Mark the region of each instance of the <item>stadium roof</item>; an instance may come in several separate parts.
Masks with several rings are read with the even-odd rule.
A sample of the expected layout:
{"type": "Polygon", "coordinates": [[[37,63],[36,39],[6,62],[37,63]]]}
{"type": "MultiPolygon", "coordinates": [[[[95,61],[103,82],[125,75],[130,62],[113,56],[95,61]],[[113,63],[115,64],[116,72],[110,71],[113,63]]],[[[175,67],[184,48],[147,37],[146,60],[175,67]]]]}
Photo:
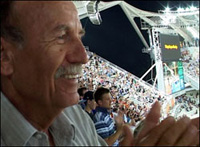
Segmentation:
{"type": "MultiPolygon", "coordinates": [[[[151,12],[139,9],[129,4],[124,1],[116,1],[106,2],[100,1],[98,4],[98,12],[103,11],[117,5],[119,5],[122,9],[133,27],[142,41],[146,49],[150,48],[148,44],[142,34],[140,30],[141,29],[143,30],[148,29],[155,28],[160,31],[159,32],[167,34],[175,33],[180,35],[184,40],[184,41],[192,43],[195,41],[193,40],[199,39],[199,8],[191,7],[192,8],[183,9],[179,9],[175,11],[162,10],[158,10],[158,12],[151,12]],[[141,22],[141,28],[138,28],[138,27],[134,20],[136,17],[140,18],[141,22]]],[[[81,20],[82,19],[86,17],[90,17],[93,12],[95,13],[95,9],[97,6],[97,1],[73,1],[77,8],[81,20]]]]}

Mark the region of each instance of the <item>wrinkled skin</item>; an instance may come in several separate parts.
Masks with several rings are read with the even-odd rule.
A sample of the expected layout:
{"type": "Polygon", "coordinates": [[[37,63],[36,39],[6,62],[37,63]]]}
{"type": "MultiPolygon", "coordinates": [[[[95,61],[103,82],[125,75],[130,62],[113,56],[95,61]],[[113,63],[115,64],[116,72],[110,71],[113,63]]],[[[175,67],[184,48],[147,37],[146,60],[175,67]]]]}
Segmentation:
{"type": "Polygon", "coordinates": [[[2,56],[1,65],[2,91],[9,99],[23,114],[34,126],[40,130],[46,130],[55,117],[66,107],[76,104],[79,99],[77,91],[78,81],[76,76],[80,74],[78,70],[68,70],[68,72],[56,78],[55,77],[57,71],[60,67],[65,68],[78,66],[78,68],[82,68],[80,66],[88,61],[86,52],[81,40],[82,35],[85,35],[79,20],[77,11],[72,2],[66,1],[56,1],[52,2],[42,1],[22,1],[20,2],[16,2],[13,9],[16,16],[11,22],[13,26],[17,26],[23,33],[24,39],[24,43],[22,49],[19,49],[12,43],[1,37],[1,58],[2,56]]]}

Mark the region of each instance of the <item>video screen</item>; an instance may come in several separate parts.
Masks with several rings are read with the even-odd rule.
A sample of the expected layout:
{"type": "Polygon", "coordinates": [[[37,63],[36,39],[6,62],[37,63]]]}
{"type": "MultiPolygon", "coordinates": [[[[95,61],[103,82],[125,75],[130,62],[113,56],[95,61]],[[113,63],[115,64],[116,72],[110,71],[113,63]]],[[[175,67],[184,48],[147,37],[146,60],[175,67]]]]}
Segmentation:
{"type": "Polygon", "coordinates": [[[179,61],[181,57],[180,44],[179,37],[178,35],[174,35],[160,34],[159,36],[160,38],[162,58],[162,61],[165,62],[179,61]]]}

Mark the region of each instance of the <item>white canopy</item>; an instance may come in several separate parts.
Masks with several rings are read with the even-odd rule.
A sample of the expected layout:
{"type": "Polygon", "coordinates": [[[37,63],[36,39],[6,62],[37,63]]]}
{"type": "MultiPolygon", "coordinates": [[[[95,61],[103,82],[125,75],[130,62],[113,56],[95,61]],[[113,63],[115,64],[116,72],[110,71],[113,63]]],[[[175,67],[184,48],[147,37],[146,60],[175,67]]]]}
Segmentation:
{"type": "MultiPolygon", "coordinates": [[[[155,28],[159,29],[159,31],[167,34],[172,32],[173,33],[174,32],[178,34],[184,38],[184,41],[188,42],[193,43],[195,39],[199,38],[199,8],[197,8],[193,10],[181,11],[183,12],[174,11],[172,12],[158,11],[158,13],[145,11],[137,8],[123,1],[119,1],[105,2],[100,1],[98,5],[98,11],[100,12],[117,5],[121,6],[122,9],[142,41],[145,47],[148,49],[149,47],[140,30],[136,24],[134,20],[134,18],[139,17],[141,20],[141,29],[146,30],[144,29],[155,28]]],[[[74,1],[74,3],[77,7],[80,18],[81,19],[82,19],[89,16],[87,6],[90,2],[95,2],[93,1],[74,1]]]]}

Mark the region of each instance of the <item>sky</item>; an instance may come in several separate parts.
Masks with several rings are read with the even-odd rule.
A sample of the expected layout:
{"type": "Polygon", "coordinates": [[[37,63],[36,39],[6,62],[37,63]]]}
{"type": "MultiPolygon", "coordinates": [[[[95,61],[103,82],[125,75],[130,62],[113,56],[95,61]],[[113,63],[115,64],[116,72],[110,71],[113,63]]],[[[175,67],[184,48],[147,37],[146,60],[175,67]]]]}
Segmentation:
{"type": "MultiPolygon", "coordinates": [[[[86,31],[86,35],[83,38],[83,42],[85,46],[89,46],[89,50],[106,59],[107,60],[124,69],[140,78],[152,65],[152,60],[149,54],[142,53],[142,49],[145,47],[124,13],[120,6],[115,6],[101,12],[100,11],[102,21],[101,25],[93,25],[88,18],[81,20],[83,27],[86,31]]],[[[126,1],[130,4],[137,8],[147,11],[154,12],[158,12],[158,10],[164,10],[165,7],[169,6],[172,10],[178,7],[184,7],[192,5],[199,7],[199,1],[126,1]]],[[[146,39],[146,40],[149,45],[148,35],[146,30],[142,30],[142,33],[146,39]]],[[[147,81],[151,79],[151,74],[148,74],[143,80],[147,81]]],[[[135,20],[140,29],[140,20],[139,18],[135,20]]],[[[155,77],[155,72],[154,75],[155,77]]]]}

